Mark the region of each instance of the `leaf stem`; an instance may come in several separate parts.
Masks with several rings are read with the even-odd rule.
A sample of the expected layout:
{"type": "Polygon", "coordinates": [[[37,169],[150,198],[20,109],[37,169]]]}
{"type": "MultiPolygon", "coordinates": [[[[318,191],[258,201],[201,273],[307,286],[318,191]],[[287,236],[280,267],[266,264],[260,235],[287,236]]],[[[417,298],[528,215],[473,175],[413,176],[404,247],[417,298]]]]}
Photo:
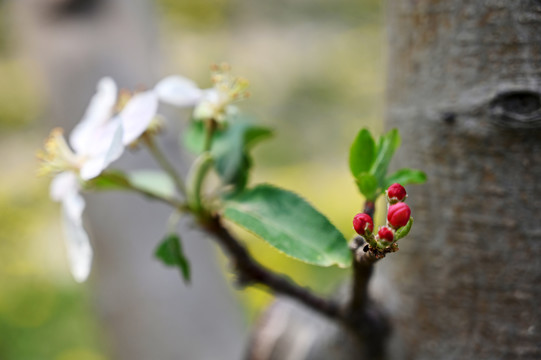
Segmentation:
{"type": "Polygon", "coordinates": [[[100,176],[116,184],[121,188],[127,190],[138,193],[147,197],[164,203],[182,212],[187,211],[187,206],[183,203],[175,199],[160,196],[145,189],[137,186],[130,182],[129,179],[124,176],[120,176],[116,174],[108,172],[103,172],[100,176]]]}
{"type": "Polygon", "coordinates": [[[172,179],[178,191],[184,196],[186,196],[186,191],[185,186],[182,180],[178,174],[176,170],[156,143],[151,135],[145,133],[142,137],[143,140],[152,155],[158,163],[168,174],[172,179]]]}
{"type": "Polygon", "coordinates": [[[132,184],[127,189],[140,194],[148,198],[162,202],[174,208],[181,212],[185,212],[188,211],[188,206],[183,203],[175,199],[168,198],[160,196],[144,189],[136,186],[132,184]]]}
{"type": "Polygon", "coordinates": [[[212,146],[213,136],[218,124],[217,123],[215,119],[211,118],[205,122],[205,126],[206,132],[205,136],[204,151],[206,152],[211,150],[212,146]]]}

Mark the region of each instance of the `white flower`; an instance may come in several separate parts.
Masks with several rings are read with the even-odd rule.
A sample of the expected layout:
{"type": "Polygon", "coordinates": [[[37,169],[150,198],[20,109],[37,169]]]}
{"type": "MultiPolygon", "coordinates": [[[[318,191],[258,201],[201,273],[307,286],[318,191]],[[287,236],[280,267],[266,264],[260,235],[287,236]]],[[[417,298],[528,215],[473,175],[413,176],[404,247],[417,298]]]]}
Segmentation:
{"type": "Polygon", "coordinates": [[[247,97],[248,93],[246,90],[248,86],[248,81],[243,78],[235,77],[230,74],[230,67],[224,64],[220,66],[214,66],[212,80],[215,87],[208,89],[201,89],[192,81],[181,76],[173,76],[167,77],[162,80],[156,85],[155,90],[160,100],[166,103],[180,107],[186,107],[195,106],[193,114],[195,119],[200,120],[213,119],[220,122],[225,121],[228,115],[236,113],[236,108],[231,104],[247,97]]]}
{"type": "Polygon", "coordinates": [[[45,144],[45,151],[38,154],[42,162],[41,174],[55,174],[50,189],[51,199],[62,203],[63,225],[66,236],[67,252],[71,271],[76,281],[83,282],[88,276],[91,268],[92,252],[88,236],[83,226],[82,215],[85,205],[84,199],[80,194],[81,187],[80,182],[96,178],[112,162],[121,157],[125,146],[136,140],[146,129],[156,114],[157,98],[153,91],[139,93],[128,99],[125,95],[117,99],[117,86],[111,78],[102,78],[98,84],[96,93],[93,97],[80,123],[74,128],[69,139],[70,147],[65,140],[62,130],[58,128],[53,130],[45,144]]]}

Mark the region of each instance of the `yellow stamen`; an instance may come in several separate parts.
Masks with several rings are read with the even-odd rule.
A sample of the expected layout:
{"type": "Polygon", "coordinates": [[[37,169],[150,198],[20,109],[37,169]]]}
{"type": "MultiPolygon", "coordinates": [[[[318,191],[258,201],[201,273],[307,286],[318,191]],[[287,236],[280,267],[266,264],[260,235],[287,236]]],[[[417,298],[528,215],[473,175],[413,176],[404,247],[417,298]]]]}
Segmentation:
{"type": "Polygon", "coordinates": [[[73,169],[77,167],[77,157],[69,147],[63,135],[63,129],[59,128],[55,128],[51,132],[44,145],[44,150],[40,150],[37,152],[37,156],[41,163],[37,173],[40,175],[45,175],[58,173],[69,169],[73,169]]]}
{"type": "Polygon", "coordinates": [[[220,92],[223,99],[222,104],[220,104],[219,108],[223,108],[232,102],[246,98],[248,94],[246,90],[250,84],[246,78],[233,76],[230,72],[231,68],[226,62],[221,64],[212,66],[213,73],[211,77],[212,81],[215,85],[215,88],[220,92]]]}

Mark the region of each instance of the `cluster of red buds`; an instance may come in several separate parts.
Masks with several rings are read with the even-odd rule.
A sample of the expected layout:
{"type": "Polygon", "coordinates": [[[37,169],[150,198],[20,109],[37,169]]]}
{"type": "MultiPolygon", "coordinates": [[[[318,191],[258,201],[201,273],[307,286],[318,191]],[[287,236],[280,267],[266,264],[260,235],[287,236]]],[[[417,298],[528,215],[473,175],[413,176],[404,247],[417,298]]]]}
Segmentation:
{"type": "Polygon", "coordinates": [[[379,228],[376,234],[373,233],[374,229],[374,224],[372,219],[369,214],[361,213],[355,215],[353,222],[353,226],[356,232],[369,244],[365,247],[365,251],[371,250],[378,258],[384,257],[386,253],[398,251],[397,241],[408,234],[412,226],[413,220],[409,206],[404,202],[407,197],[406,189],[401,185],[396,183],[388,188],[385,193],[388,204],[387,218],[386,225],[379,228]]]}

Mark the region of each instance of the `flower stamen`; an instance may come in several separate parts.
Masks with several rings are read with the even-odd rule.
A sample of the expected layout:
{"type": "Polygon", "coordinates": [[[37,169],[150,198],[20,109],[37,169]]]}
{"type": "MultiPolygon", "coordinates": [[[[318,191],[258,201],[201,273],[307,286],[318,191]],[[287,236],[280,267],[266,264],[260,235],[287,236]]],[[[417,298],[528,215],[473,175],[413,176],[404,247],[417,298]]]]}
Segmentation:
{"type": "Polygon", "coordinates": [[[37,152],[37,156],[41,163],[37,173],[40,175],[45,175],[56,174],[68,170],[73,170],[78,169],[80,161],[79,157],[70,149],[63,135],[63,128],[54,128],[51,132],[44,145],[44,150],[40,150],[37,152]]]}

